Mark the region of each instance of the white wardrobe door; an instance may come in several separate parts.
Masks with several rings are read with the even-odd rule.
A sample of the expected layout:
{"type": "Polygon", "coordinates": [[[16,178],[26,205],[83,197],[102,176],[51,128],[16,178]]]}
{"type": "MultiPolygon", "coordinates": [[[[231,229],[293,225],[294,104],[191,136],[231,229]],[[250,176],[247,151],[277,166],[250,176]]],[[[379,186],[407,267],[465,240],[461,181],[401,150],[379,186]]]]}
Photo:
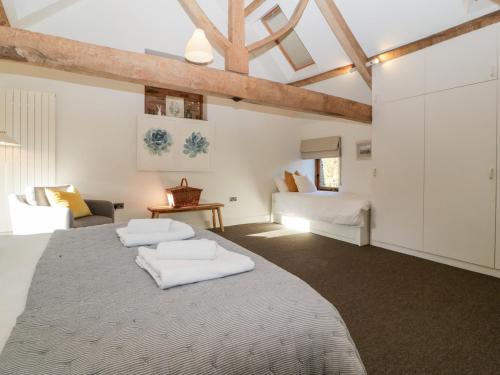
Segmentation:
{"type": "Polygon", "coordinates": [[[424,229],[424,250],[431,253],[489,267],[494,266],[495,228],[495,198],[496,182],[494,176],[496,165],[496,124],[497,82],[493,81],[428,95],[426,99],[425,148],[424,229]]]}
{"type": "Polygon", "coordinates": [[[417,96],[425,93],[425,52],[423,50],[380,64],[373,66],[373,95],[375,104],[417,96]]]}
{"type": "Polygon", "coordinates": [[[435,45],[425,49],[426,57],[426,77],[425,82],[426,92],[429,93],[447,89],[497,79],[497,25],[493,25],[435,45]]]}
{"type": "MultiPolygon", "coordinates": [[[[496,233],[496,247],[495,264],[495,268],[500,269],[500,175],[497,171],[496,179],[497,183],[497,194],[496,203],[497,207],[496,226],[497,224],[496,233]]],[[[497,98],[498,102],[497,109],[497,148],[500,143],[500,81],[497,81],[497,98]]],[[[497,149],[497,169],[500,165],[500,150],[497,149]]],[[[499,52],[500,50],[500,35],[499,36],[499,52]]],[[[498,30],[500,34],[500,24],[498,30]]],[[[500,54],[499,57],[500,60],[500,54]]]]}
{"type": "Polygon", "coordinates": [[[372,240],[417,250],[423,250],[423,178],[424,156],[424,97],[417,97],[374,106],[373,141],[373,156],[376,175],[373,179],[373,209],[372,213],[373,223],[372,240]]]}

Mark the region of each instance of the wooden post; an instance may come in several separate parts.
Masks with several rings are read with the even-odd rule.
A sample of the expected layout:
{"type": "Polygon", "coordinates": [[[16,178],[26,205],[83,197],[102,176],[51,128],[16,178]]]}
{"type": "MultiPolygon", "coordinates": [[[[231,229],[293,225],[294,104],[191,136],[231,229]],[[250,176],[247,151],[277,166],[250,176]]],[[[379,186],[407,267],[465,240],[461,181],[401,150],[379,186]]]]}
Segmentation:
{"type": "Polygon", "coordinates": [[[228,3],[229,10],[228,19],[228,35],[231,46],[226,50],[225,63],[225,69],[231,71],[238,73],[247,74],[249,73],[249,64],[248,51],[245,45],[245,13],[244,0],[230,0],[228,3]]]}

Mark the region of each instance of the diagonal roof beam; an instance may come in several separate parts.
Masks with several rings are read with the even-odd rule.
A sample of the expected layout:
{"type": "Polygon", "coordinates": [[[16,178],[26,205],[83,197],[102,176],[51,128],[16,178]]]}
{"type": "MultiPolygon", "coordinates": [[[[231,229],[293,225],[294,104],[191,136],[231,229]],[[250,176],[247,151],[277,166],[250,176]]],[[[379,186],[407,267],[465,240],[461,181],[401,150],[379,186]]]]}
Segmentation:
{"type": "Polygon", "coordinates": [[[10,23],[7,17],[4,7],[2,3],[2,0],[0,0],[0,26],[5,26],[9,27],[10,25],[10,23]]]}
{"type": "Polygon", "coordinates": [[[178,0],[192,20],[196,27],[200,28],[204,30],[208,38],[220,52],[225,53],[225,51],[231,47],[231,43],[218,29],[210,20],[198,4],[196,0],[178,0]]]}
{"type": "Polygon", "coordinates": [[[268,46],[281,39],[285,37],[292,31],[299,21],[302,16],[305,9],[308,3],[308,0],[299,0],[294,12],[287,24],[277,31],[273,33],[267,37],[261,40],[251,44],[247,47],[249,52],[250,53],[260,49],[268,46]]]}
{"type": "Polygon", "coordinates": [[[246,18],[248,16],[252,13],[262,5],[265,1],[266,0],[253,0],[245,9],[244,14],[246,18]]]}
{"type": "Polygon", "coordinates": [[[232,98],[239,98],[252,103],[281,107],[300,111],[317,113],[344,118],[360,122],[371,123],[372,115],[372,106],[358,102],[301,88],[235,73],[215,69],[166,58],[110,48],[29,31],[7,27],[0,27],[0,59],[7,60],[75,73],[111,79],[143,85],[180,90],[200,94],[216,95],[232,98]]]}
{"type": "Polygon", "coordinates": [[[342,75],[352,72],[354,68],[353,63],[348,65],[333,69],[327,71],[310,77],[295,81],[289,83],[290,85],[298,87],[302,87],[333,78],[342,75]]]}
{"type": "Polygon", "coordinates": [[[371,88],[372,83],[371,68],[365,67],[368,60],[366,55],[357,41],[342,15],[333,0],[315,0],[315,1],[333,32],[346,53],[353,63],[369,87],[371,88]]]}

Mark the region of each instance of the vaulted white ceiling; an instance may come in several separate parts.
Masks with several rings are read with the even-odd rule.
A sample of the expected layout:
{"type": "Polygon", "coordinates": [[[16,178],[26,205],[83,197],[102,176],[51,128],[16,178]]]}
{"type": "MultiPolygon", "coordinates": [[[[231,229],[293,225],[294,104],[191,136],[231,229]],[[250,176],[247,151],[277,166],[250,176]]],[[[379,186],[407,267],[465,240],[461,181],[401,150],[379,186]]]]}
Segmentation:
{"type": "MultiPolygon", "coordinates": [[[[176,0],[2,0],[12,26],[107,46],[140,52],[149,49],[181,56],[195,26],[176,0]]],[[[336,3],[365,53],[370,56],[416,40],[496,10],[500,8],[500,0],[336,0],[336,3]]],[[[295,72],[276,46],[251,60],[250,75],[281,82],[288,82],[300,79],[351,63],[320,12],[314,0],[310,1],[295,30],[314,59],[316,64],[295,72]]],[[[357,72],[316,84],[309,88],[364,102],[371,103],[371,92],[357,72]]],[[[293,12],[298,0],[268,0],[247,18],[247,42],[251,43],[269,34],[259,19],[278,3],[288,18],[293,12]]],[[[201,7],[223,34],[227,35],[227,0],[197,0],[201,7]]],[[[211,67],[222,69],[224,65],[223,57],[216,53],[211,67]]],[[[246,0],[247,5],[252,1],[246,0]]]]}

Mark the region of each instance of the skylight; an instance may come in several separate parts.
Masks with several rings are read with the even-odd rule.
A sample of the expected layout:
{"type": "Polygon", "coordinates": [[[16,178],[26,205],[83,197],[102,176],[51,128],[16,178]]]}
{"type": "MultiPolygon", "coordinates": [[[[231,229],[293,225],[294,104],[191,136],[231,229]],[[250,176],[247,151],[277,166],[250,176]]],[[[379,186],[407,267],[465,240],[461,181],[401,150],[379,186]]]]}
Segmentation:
{"type": "MultiPolygon", "coordinates": [[[[277,42],[280,49],[283,54],[295,71],[302,69],[315,63],[313,59],[297,34],[293,29],[286,37],[277,42]]],[[[279,6],[276,6],[262,18],[262,22],[267,29],[269,33],[273,33],[285,26],[289,21],[279,6]]]]}

